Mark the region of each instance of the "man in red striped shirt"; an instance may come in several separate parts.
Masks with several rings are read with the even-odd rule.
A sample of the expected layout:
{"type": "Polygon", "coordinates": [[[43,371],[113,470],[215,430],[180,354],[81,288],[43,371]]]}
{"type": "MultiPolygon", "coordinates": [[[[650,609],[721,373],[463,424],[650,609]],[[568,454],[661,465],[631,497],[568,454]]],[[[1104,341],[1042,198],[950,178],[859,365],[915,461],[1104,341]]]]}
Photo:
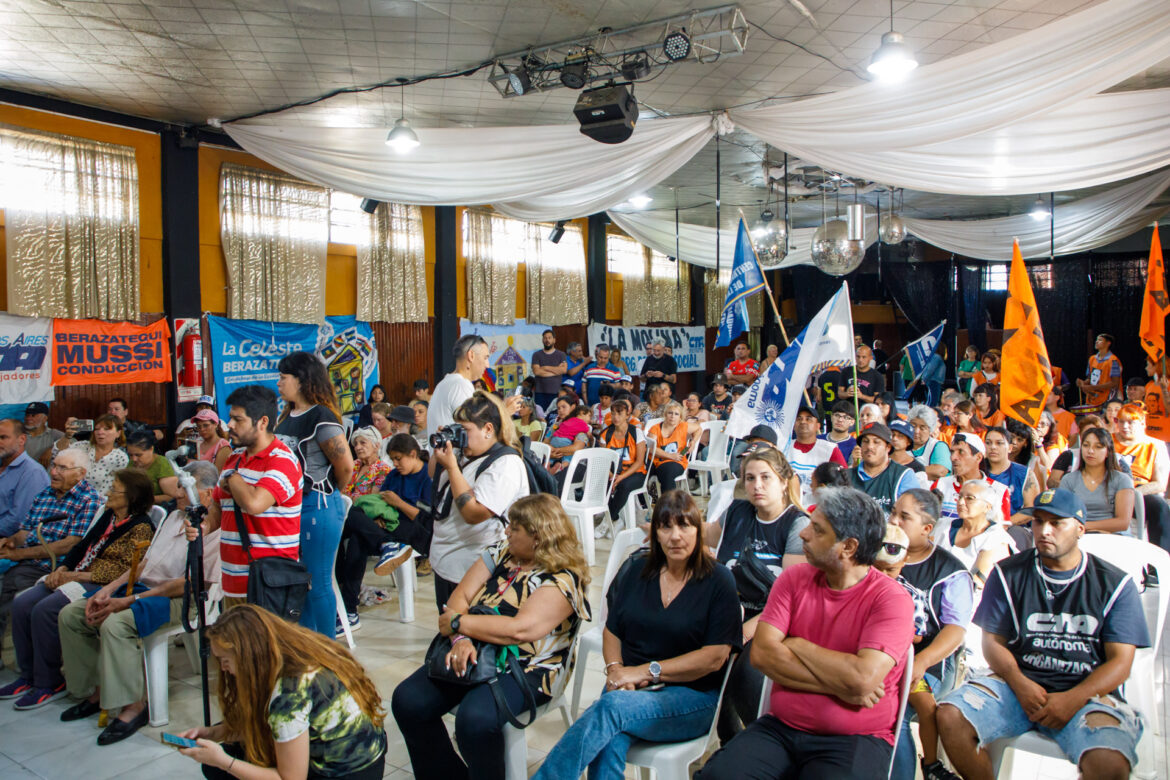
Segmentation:
{"type": "Polygon", "coordinates": [[[252,558],[273,557],[299,558],[300,523],[303,477],[296,455],[269,431],[277,417],[277,398],[271,389],[257,385],[247,385],[234,390],[226,401],[230,407],[229,434],[235,449],[225,465],[203,525],[205,535],[221,527],[220,550],[225,607],[244,603],[247,593],[249,558],[242,545],[239,530],[241,515],[246,527],[252,558]]]}

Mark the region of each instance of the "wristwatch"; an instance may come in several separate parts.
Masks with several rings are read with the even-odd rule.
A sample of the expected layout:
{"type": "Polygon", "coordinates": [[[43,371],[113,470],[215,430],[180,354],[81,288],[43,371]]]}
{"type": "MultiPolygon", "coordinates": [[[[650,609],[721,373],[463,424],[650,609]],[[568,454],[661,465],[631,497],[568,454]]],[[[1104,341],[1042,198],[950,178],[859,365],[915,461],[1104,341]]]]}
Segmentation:
{"type": "Polygon", "coordinates": [[[660,681],[661,671],[662,671],[660,663],[656,661],[651,661],[648,666],[648,670],[651,676],[651,680],[653,684],[658,684],[660,681]]]}
{"type": "Polygon", "coordinates": [[[450,625],[451,630],[453,634],[459,633],[459,627],[461,619],[461,614],[457,613],[452,619],[450,625]]]}

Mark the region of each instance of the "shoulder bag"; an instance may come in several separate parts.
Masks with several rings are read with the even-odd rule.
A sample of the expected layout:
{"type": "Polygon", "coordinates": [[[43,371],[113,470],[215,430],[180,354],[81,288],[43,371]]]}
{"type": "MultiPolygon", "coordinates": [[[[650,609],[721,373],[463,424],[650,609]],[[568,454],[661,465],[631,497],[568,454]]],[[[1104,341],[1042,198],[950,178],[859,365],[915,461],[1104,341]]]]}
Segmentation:
{"type": "Polygon", "coordinates": [[[237,519],[242,546],[249,561],[249,572],[246,602],[259,606],[291,622],[299,622],[311,580],[308,570],[299,560],[282,557],[266,557],[255,559],[252,555],[249,535],[243,511],[237,511],[237,519]]]}

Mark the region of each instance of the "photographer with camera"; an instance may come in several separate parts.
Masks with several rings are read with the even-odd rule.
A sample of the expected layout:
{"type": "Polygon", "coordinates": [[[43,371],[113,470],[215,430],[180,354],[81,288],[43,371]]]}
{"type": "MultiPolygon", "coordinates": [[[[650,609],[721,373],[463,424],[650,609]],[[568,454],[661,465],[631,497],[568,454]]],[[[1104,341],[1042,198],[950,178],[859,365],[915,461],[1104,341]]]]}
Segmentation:
{"type": "Polygon", "coordinates": [[[440,427],[431,437],[432,459],[442,471],[437,477],[436,498],[432,513],[435,520],[429,556],[435,575],[435,599],[440,612],[459,583],[484,549],[504,539],[502,520],[513,503],[530,492],[520,444],[510,415],[499,400],[480,390],[454,412],[455,425],[440,427]]]}

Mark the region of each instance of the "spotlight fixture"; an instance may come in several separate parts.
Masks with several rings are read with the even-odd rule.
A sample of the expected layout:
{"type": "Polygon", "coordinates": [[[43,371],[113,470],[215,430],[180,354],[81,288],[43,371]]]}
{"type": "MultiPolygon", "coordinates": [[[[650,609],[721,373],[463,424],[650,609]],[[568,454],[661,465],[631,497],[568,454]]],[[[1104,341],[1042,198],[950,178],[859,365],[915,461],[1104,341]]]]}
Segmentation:
{"type": "Polygon", "coordinates": [[[560,80],[563,86],[575,90],[584,88],[588,82],[588,58],[583,56],[576,59],[566,61],[561,70],[560,76],[560,80]]]}
{"type": "Polygon", "coordinates": [[[770,207],[766,207],[761,213],[759,219],[761,224],[767,225],[776,217],[770,207]]]}
{"type": "Polygon", "coordinates": [[[1029,213],[1032,218],[1039,222],[1049,219],[1051,213],[1047,205],[1042,197],[1038,197],[1029,213]]]}
{"type": "Polygon", "coordinates": [[[502,66],[507,75],[508,83],[513,93],[517,96],[521,96],[527,93],[531,87],[531,78],[526,65],[521,65],[520,67],[509,70],[506,66],[502,66]]]}
{"type": "Polygon", "coordinates": [[[418,136],[405,118],[404,99],[404,94],[406,79],[399,78],[400,96],[400,117],[386,138],[385,144],[391,147],[399,154],[407,154],[420,145],[418,136]]]}
{"type": "Polygon", "coordinates": [[[622,60],[620,68],[623,78],[629,81],[635,81],[649,76],[651,72],[651,66],[648,54],[644,51],[625,56],[622,60]]]}
{"type": "Polygon", "coordinates": [[[691,54],[692,48],[691,39],[685,30],[676,30],[666,35],[663,41],[663,53],[666,58],[672,62],[678,62],[684,60],[691,54]]]}
{"type": "Polygon", "coordinates": [[[362,211],[368,214],[374,214],[380,202],[370,198],[365,198],[360,202],[360,207],[362,211]]]}
{"type": "Polygon", "coordinates": [[[639,194],[629,198],[628,203],[633,207],[637,209],[643,209],[651,203],[653,199],[645,194],[639,194]]]}
{"type": "Polygon", "coordinates": [[[548,240],[555,244],[559,242],[564,235],[565,231],[566,220],[559,220],[555,225],[548,235],[548,240]]]}
{"type": "Polygon", "coordinates": [[[893,0],[890,0],[890,30],[881,36],[881,44],[872,57],[866,70],[881,81],[894,82],[899,81],[919,65],[911,48],[906,45],[902,35],[894,31],[893,0]]]}

